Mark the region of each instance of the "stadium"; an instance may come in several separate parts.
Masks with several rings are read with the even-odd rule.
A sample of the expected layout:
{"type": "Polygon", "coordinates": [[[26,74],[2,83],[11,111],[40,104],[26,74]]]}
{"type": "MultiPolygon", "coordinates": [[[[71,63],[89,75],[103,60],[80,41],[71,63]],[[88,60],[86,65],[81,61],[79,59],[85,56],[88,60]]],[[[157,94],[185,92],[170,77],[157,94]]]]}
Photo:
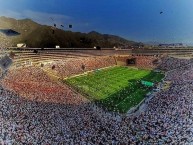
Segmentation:
{"type": "Polygon", "coordinates": [[[1,95],[4,96],[1,100],[2,108],[1,114],[3,123],[5,130],[1,130],[2,139],[8,143],[58,144],[80,144],[84,143],[97,144],[103,143],[108,144],[131,143],[167,143],[186,142],[190,141],[192,135],[190,131],[180,133],[181,129],[190,129],[191,123],[187,119],[184,123],[184,118],[191,118],[191,85],[192,59],[185,59],[180,56],[174,57],[169,55],[152,53],[134,53],[130,50],[124,50],[104,49],[98,50],[86,49],[73,50],[75,49],[35,49],[25,48],[17,49],[12,48],[6,50],[9,57],[12,57],[13,62],[6,74],[1,76],[1,95]],[[175,134],[171,134],[171,130],[179,133],[176,139],[175,134]],[[179,125],[181,121],[185,126],[179,125]],[[177,127],[168,130],[173,126],[177,127]]]}
{"type": "MultiPolygon", "coordinates": [[[[89,99],[104,106],[109,105],[107,109],[120,111],[124,113],[132,107],[134,107],[142,101],[144,97],[151,89],[142,85],[140,81],[148,81],[154,83],[159,83],[164,76],[164,74],[157,72],[151,70],[157,66],[152,62],[158,61],[158,57],[147,56],[141,56],[121,55],[121,53],[128,53],[127,50],[121,51],[121,52],[113,50],[100,50],[101,55],[96,56],[96,50],[79,50],[80,52],[69,50],[68,51],[60,49],[57,54],[57,50],[51,50],[54,52],[50,52],[50,50],[41,50],[35,49],[39,52],[34,53],[34,49],[30,54],[29,48],[28,50],[15,51],[11,50],[14,55],[14,61],[15,61],[10,70],[22,70],[28,68],[36,69],[42,71],[42,75],[44,75],[53,80],[63,83],[84,96],[89,99]],[[130,101],[135,98],[140,98],[135,101],[128,105],[130,101]],[[130,86],[136,89],[129,90],[130,86]],[[136,78],[132,75],[136,73],[136,78]],[[142,89],[137,90],[137,87],[139,87],[142,89]],[[131,96],[131,99],[126,97],[131,96]],[[138,91],[140,91],[136,94],[134,94],[138,91]],[[134,96],[132,98],[132,92],[134,96]],[[121,96],[117,99],[117,96],[121,96]],[[114,107],[118,105],[118,108],[114,107]],[[121,109],[121,107],[126,106],[121,109]]],[[[16,92],[20,92],[24,94],[23,90],[24,86],[32,86],[38,82],[28,81],[20,80],[19,81],[17,77],[17,81],[13,82],[10,89],[17,88],[16,92]]],[[[44,91],[48,96],[49,92],[49,87],[44,88],[38,88],[40,92],[44,91]]],[[[30,89],[35,92],[39,92],[35,89],[30,89]]],[[[10,80],[6,80],[10,85],[10,80]]],[[[26,88],[28,93],[30,88],[26,88]]],[[[8,75],[8,78],[13,77],[8,75]]]]}
{"type": "Polygon", "coordinates": [[[104,1],[100,0],[96,1],[56,0],[57,1],[19,0],[17,1],[2,1],[0,7],[0,145],[166,145],[193,145],[193,35],[192,0],[182,1],[178,0],[148,1],[104,1]]]}

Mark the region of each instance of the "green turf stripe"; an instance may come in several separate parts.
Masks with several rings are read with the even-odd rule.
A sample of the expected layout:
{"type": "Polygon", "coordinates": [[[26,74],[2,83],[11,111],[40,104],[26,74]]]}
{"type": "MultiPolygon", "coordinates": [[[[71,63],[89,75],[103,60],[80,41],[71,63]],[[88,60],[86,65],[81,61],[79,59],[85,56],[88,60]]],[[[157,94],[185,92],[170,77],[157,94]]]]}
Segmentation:
{"type": "Polygon", "coordinates": [[[164,75],[160,73],[156,73],[152,71],[148,70],[127,68],[128,67],[113,67],[105,69],[104,69],[97,72],[93,72],[88,75],[77,76],[77,77],[67,79],[66,82],[74,88],[78,90],[84,95],[88,96],[89,99],[95,100],[103,106],[108,108],[108,110],[115,110],[123,113],[127,112],[130,108],[136,105],[143,100],[144,96],[148,91],[148,89],[141,85],[140,80],[144,80],[154,82],[159,82],[164,76],[164,75]]]}

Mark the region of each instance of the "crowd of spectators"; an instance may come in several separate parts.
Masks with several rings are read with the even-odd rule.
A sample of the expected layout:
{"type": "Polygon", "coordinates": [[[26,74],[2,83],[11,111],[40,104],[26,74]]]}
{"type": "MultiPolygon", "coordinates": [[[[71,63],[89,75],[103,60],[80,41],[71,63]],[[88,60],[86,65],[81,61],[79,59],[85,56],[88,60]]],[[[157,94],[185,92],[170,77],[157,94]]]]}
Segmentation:
{"type": "Polygon", "coordinates": [[[5,78],[2,80],[2,84],[8,89],[16,93],[17,93],[24,98],[25,98],[32,101],[45,102],[59,103],[64,102],[68,104],[72,104],[70,103],[73,102],[73,104],[79,104],[77,103],[84,101],[78,97],[74,99],[75,95],[72,90],[69,89],[66,85],[59,82],[57,82],[53,80],[49,77],[47,75],[42,69],[35,67],[24,67],[26,68],[21,68],[16,71],[9,71],[5,78]]]}
{"type": "Polygon", "coordinates": [[[48,70],[54,74],[62,78],[68,77],[74,75],[80,74],[85,72],[102,68],[107,67],[113,66],[122,62],[121,64],[125,65],[129,65],[127,61],[130,59],[135,58],[135,62],[136,61],[134,65],[139,68],[147,69],[152,69],[157,67],[157,64],[152,63],[159,58],[152,56],[132,56],[126,55],[128,56],[110,56],[86,57],[75,59],[62,59],[59,61],[55,61],[44,66],[44,68],[48,70]]]}
{"type": "MultiPolygon", "coordinates": [[[[33,67],[31,68],[25,68],[16,71],[12,70],[8,73],[7,77],[1,82],[2,86],[0,86],[0,125],[0,144],[74,144],[78,144],[82,145],[91,144],[169,144],[193,144],[193,89],[192,91],[193,83],[185,81],[184,78],[183,71],[193,72],[191,65],[166,72],[166,81],[172,81],[169,90],[160,92],[147,103],[147,108],[140,113],[127,116],[128,115],[122,116],[110,114],[97,107],[91,102],[74,92],[70,95],[59,93],[59,97],[57,96],[56,92],[52,93],[48,99],[46,96],[45,91],[41,90],[42,86],[53,88],[49,93],[50,93],[59,86],[59,92],[63,89],[59,84],[51,80],[43,73],[41,69],[33,67]],[[23,97],[24,94],[20,93],[19,86],[20,84],[22,87],[24,92],[28,90],[30,93],[31,85],[37,92],[36,97],[44,96],[41,101],[29,94],[23,97]],[[37,82],[33,84],[33,86],[31,82],[37,82]],[[18,82],[19,84],[15,86],[18,82]]],[[[174,68],[171,64],[178,66],[179,65],[171,61],[174,59],[172,59],[163,64],[169,67],[174,68]]],[[[65,86],[66,91],[68,90],[65,86]]]]}
{"type": "Polygon", "coordinates": [[[187,65],[191,63],[191,59],[181,59],[170,57],[163,57],[161,60],[161,62],[159,66],[158,67],[163,70],[168,71],[178,68],[182,67],[183,66],[187,65]]]}
{"type": "Polygon", "coordinates": [[[101,68],[113,66],[116,64],[115,61],[116,60],[112,57],[103,56],[101,57],[87,57],[76,59],[63,59],[59,61],[55,62],[52,63],[45,66],[45,68],[51,70],[55,74],[60,77],[63,78],[74,75],[83,73],[89,71],[101,68]],[[55,66],[54,69],[53,68],[52,70],[53,66],[55,66]]]}

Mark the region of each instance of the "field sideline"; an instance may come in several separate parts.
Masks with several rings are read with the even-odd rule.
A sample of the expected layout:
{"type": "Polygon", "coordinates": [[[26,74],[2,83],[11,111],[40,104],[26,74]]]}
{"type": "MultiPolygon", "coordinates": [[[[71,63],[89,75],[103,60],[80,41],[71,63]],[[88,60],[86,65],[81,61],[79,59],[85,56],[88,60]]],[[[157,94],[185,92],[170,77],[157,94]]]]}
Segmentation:
{"type": "Polygon", "coordinates": [[[96,70],[87,74],[79,76],[74,77],[70,77],[69,79],[64,80],[65,82],[77,91],[91,100],[96,102],[97,104],[110,111],[120,112],[121,113],[125,113],[131,108],[135,106],[141,102],[144,98],[145,95],[149,92],[151,88],[143,86],[141,83],[141,80],[144,80],[156,83],[157,82],[161,81],[161,80],[164,76],[164,74],[155,72],[150,70],[138,69],[128,67],[118,66],[114,66],[116,67],[112,67],[100,70],[96,70]]]}

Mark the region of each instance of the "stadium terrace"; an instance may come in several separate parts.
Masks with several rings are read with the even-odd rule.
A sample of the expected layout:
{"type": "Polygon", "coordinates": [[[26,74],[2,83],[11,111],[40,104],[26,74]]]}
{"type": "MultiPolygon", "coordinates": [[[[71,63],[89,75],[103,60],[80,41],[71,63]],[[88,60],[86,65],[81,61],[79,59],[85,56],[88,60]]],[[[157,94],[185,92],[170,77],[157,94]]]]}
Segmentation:
{"type": "Polygon", "coordinates": [[[193,89],[193,64],[192,59],[179,56],[175,57],[173,53],[165,56],[165,52],[160,52],[140,50],[126,49],[122,50],[106,49],[97,50],[91,49],[31,49],[25,48],[19,49],[11,48],[5,50],[6,54],[1,63],[1,68],[0,103],[1,108],[0,113],[0,144],[79,144],[83,145],[88,144],[111,144],[115,145],[124,144],[193,144],[193,89]]]}

